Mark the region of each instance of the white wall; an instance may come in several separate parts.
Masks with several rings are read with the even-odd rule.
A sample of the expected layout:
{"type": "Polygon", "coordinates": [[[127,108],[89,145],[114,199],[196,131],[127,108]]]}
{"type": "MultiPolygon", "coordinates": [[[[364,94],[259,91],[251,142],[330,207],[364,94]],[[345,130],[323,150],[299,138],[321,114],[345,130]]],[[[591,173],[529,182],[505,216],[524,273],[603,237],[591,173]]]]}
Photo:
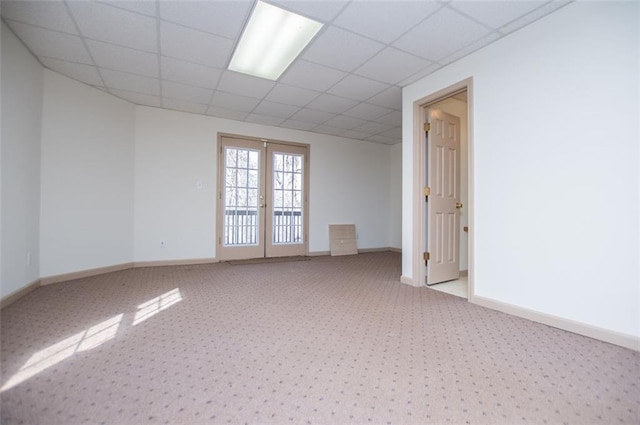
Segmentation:
{"type": "Polygon", "coordinates": [[[400,250],[402,246],[402,144],[397,144],[390,147],[390,194],[388,203],[390,210],[389,241],[389,246],[400,250]]]}
{"type": "Polygon", "coordinates": [[[1,228],[1,254],[0,297],[4,297],[38,280],[39,276],[38,258],[39,246],[40,164],[43,70],[41,66],[8,28],[2,22],[1,47],[1,83],[2,101],[1,118],[2,122],[1,141],[1,201],[2,205],[1,228]],[[31,252],[31,264],[27,265],[27,252],[31,252]]]}
{"type": "Polygon", "coordinates": [[[45,69],[44,86],[41,185],[41,277],[55,275],[131,262],[133,255],[133,186],[135,112],[132,104],[45,69]]]}
{"type": "Polygon", "coordinates": [[[634,337],[640,336],[638,248],[639,238],[639,98],[638,3],[576,2],[404,89],[403,96],[404,159],[403,192],[404,221],[403,232],[403,275],[412,276],[412,128],[412,104],[417,100],[469,77],[473,77],[474,220],[475,292],[478,296],[634,337]]]}
{"type": "Polygon", "coordinates": [[[136,107],[135,188],[135,261],[149,261],[215,258],[215,240],[217,157],[217,132],[310,144],[310,220],[309,251],[314,252],[329,251],[328,225],[332,223],[355,223],[359,237],[358,248],[377,248],[389,246],[389,180],[390,173],[389,146],[306,132],[145,107],[136,107]],[[203,181],[203,189],[196,189],[197,180],[203,181]],[[165,248],[160,247],[160,241],[165,241],[165,248]]]}

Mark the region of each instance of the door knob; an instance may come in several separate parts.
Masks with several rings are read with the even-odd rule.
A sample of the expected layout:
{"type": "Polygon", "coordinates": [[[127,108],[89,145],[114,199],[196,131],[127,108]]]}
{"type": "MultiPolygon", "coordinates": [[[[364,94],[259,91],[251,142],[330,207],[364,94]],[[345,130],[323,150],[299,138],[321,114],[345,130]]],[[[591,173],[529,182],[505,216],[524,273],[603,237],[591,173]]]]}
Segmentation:
{"type": "Polygon", "coordinates": [[[459,202],[456,202],[455,208],[456,207],[457,209],[461,209],[463,206],[463,204],[459,202]]]}

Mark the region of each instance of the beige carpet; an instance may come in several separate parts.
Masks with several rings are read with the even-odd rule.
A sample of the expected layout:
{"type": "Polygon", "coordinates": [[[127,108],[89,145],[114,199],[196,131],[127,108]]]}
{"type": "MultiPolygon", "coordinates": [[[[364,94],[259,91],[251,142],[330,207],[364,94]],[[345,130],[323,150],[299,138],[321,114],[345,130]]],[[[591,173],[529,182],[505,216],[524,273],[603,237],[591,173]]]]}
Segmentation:
{"type": "Polygon", "coordinates": [[[3,424],[553,424],[640,424],[640,354],[632,351],[469,304],[465,300],[426,288],[415,288],[399,283],[401,257],[395,253],[371,253],[345,257],[317,257],[307,261],[244,266],[222,264],[136,269],[42,287],[1,311],[1,420],[3,424]]]}

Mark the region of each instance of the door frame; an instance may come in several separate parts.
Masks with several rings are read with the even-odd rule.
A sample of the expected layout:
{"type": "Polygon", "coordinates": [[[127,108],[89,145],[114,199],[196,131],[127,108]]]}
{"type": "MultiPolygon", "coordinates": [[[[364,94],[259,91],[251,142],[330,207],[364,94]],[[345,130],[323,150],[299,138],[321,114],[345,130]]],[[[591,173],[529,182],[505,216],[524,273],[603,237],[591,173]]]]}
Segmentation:
{"type": "MultiPolygon", "coordinates": [[[[222,236],[222,217],[224,213],[222,210],[221,189],[221,185],[224,180],[223,172],[224,167],[221,166],[221,160],[222,138],[228,138],[246,140],[264,143],[269,143],[301,147],[306,148],[306,154],[303,180],[305,198],[304,196],[303,209],[305,219],[303,223],[304,245],[305,256],[309,256],[309,230],[310,214],[309,210],[310,188],[310,160],[311,148],[309,144],[300,143],[275,139],[271,139],[242,135],[231,133],[218,132],[217,137],[216,158],[215,165],[217,168],[217,176],[215,200],[216,204],[215,209],[215,232],[213,240],[215,247],[215,258],[220,261],[225,261],[225,258],[220,258],[219,245],[219,240],[222,236]]],[[[265,148],[265,176],[266,174],[266,161],[268,160],[265,148]]],[[[263,236],[266,237],[266,230],[263,236]]],[[[265,219],[265,226],[267,225],[265,219]]]]}
{"type": "Polygon", "coordinates": [[[473,168],[474,160],[473,137],[473,79],[470,77],[426,96],[413,103],[413,203],[413,267],[413,285],[421,287],[425,286],[425,271],[423,253],[427,242],[425,237],[426,231],[427,209],[424,200],[423,187],[426,180],[426,151],[425,134],[423,126],[425,119],[425,111],[429,106],[452,96],[466,89],[468,98],[467,103],[467,164],[462,165],[467,167],[468,173],[468,206],[467,210],[468,220],[468,300],[472,299],[475,293],[474,286],[474,203],[474,175],[473,168]]]}

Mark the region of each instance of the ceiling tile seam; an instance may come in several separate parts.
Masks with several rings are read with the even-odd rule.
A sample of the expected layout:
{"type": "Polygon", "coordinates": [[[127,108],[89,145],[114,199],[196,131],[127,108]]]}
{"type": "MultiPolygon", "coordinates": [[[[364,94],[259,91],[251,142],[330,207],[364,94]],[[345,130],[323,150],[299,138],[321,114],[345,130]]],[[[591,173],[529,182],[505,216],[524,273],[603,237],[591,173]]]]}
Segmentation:
{"type": "Polygon", "coordinates": [[[88,46],[87,41],[82,33],[74,15],[73,14],[67,0],[64,0],[64,6],[69,16],[79,35],[81,41],[100,78],[102,82],[108,93],[111,93],[111,88],[107,85],[103,75],[95,60],[91,51],[88,46]]]}
{"type": "MultiPolygon", "coordinates": [[[[73,33],[56,29],[47,28],[40,25],[30,23],[19,20],[7,18],[2,15],[2,19],[8,26],[12,22],[23,25],[44,30],[77,37],[80,37],[79,32],[73,33]]],[[[77,24],[75,29],[78,29],[77,24]]]]}
{"type": "MultiPolygon", "coordinates": [[[[395,85],[399,83],[391,83],[387,81],[380,81],[362,74],[359,74],[358,71],[364,67],[370,62],[374,60],[381,52],[378,52],[368,60],[360,66],[353,71],[352,72],[353,74],[373,80],[379,82],[386,84],[390,84],[395,85]]],[[[418,59],[425,60],[429,62],[429,64],[417,72],[419,72],[432,66],[436,61],[422,57],[410,52],[407,52],[403,50],[393,46],[389,46],[389,48],[400,51],[406,54],[408,54],[418,59]]],[[[402,81],[404,80],[399,80],[402,81]]]]}
{"type": "Polygon", "coordinates": [[[156,56],[158,69],[159,84],[160,106],[164,107],[163,85],[162,65],[161,61],[162,53],[162,48],[160,28],[160,20],[159,18],[160,14],[160,10],[159,2],[155,0],[155,5],[156,15],[155,19],[156,27],[156,34],[157,52],[156,56]]]}
{"type": "MultiPolygon", "coordinates": [[[[97,0],[95,2],[101,5],[113,8],[118,10],[137,15],[142,16],[146,18],[157,18],[157,16],[150,15],[143,13],[142,12],[124,8],[123,7],[119,7],[117,3],[108,3],[103,1],[97,0]]],[[[154,0],[155,3],[158,4],[158,0],[154,0]]],[[[156,14],[158,14],[158,10],[156,6],[156,14]]],[[[65,0],[65,2],[67,1],[69,0],[65,0]]]]}
{"type": "Polygon", "coordinates": [[[217,37],[223,38],[227,40],[235,41],[236,39],[234,38],[204,30],[200,28],[195,28],[184,24],[179,22],[169,20],[164,18],[158,17],[157,19],[161,22],[163,22],[178,26],[184,28],[202,33],[207,35],[211,35],[217,37]]]}
{"type": "Polygon", "coordinates": [[[530,22],[524,25],[521,25],[509,31],[505,31],[504,28],[508,27],[515,22],[524,18],[530,15],[537,13],[539,10],[547,7],[551,4],[560,4],[555,10],[562,8],[575,1],[575,0],[550,0],[545,2],[538,7],[534,9],[523,15],[519,16],[507,23],[497,28],[496,31],[501,37],[501,38],[514,32],[521,30],[521,29],[530,25],[542,18],[546,16],[547,14],[542,15],[530,22]]]}
{"type": "MultiPolygon", "coordinates": [[[[5,22],[4,23],[8,26],[7,27],[11,32],[19,41],[22,45],[43,68],[50,69],[42,63],[41,58],[41,56],[35,54],[31,48],[25,44],[25,43],[17,34],[8,22],[4,17],[0,17],[0,20],[5,22]]],[[[92,65],[84,64],[83,65],[90,66],[92,65]]],[[[42,57],[46,57],[47,56],[42,56],[42,57]]]]}
{"type": "Polygon", "coordinates": [[[299,110],[295,112],[297,113],[300,109],[304,108],[323,94],[323,92],[318,92],[315,90],[309,89],[305,90],[312,91],[318,94],[314,97],[303,106],[284,104],[280,102],[269,100],[267,98],[276,88],[280,84],[284,86],[295,88],[302,88],[287,84],[276,81],[272,88],[262,97],[261,101],[268,101],[270,102],[288,106],[296,106],[299,110]]]}
{"type": "Polygon", "coordinates": [[[445,7],[457,14],[469,19],[487,29],[491,32],[496,32],[497,28],[491,26],[484,23],[478,20],[474,17],[456,8],[455,5],[451,4],[447,4],[445,7]]]}

